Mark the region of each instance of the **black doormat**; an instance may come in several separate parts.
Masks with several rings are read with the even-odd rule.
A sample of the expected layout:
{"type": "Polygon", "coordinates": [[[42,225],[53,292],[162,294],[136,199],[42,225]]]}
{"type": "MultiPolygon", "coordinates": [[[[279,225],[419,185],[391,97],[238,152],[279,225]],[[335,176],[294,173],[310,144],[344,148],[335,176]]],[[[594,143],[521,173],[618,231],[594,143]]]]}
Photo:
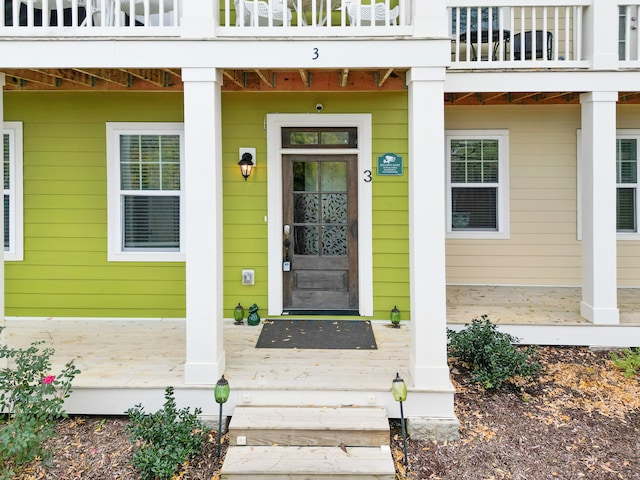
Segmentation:
{"type": "Polygon", "coordinates": [[[256,344],[256,348],[288,348],[311,349],[357,349],[368,350],[377,349],[375,338],[370,321],[350,320],[272,320],[266,319],[262,327],[262,331],[256,344]]]}

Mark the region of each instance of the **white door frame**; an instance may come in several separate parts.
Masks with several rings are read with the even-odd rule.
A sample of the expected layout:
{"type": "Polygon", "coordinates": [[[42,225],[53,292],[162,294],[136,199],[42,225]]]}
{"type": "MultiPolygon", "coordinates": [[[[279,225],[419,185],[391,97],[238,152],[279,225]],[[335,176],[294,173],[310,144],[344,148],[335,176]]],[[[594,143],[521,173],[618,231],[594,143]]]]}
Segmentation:
{"type": "Polygon", "coordinates": [[[283,240],[282,187],[282,153],[309,153],[317,154],[319,150],[289,149],[283,152],[281,138],[281,128],[286,127],[358,127],[358,149],[331,149],[331,154],[356,154],[358,158],[358,265],[359,311],[361,316],[373,316],[372,224],[372,120],[370,114],[267,114],[268,237],[268,315],[282,315],[283,306],[282,244],[283,240]]]}

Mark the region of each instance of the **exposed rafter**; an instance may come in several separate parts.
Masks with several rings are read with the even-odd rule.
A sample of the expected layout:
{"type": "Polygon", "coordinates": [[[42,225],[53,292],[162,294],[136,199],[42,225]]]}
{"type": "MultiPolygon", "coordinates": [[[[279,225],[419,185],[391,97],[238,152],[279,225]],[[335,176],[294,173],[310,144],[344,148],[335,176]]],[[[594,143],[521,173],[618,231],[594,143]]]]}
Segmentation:
{"type": "Polygon", "coordinates": [[[376,72],[377,81],[376,82],[377,87],[382,87],[389,77],[390,77],[394,70],[395,69],[391,68],[390,69],[380,72],[376,72]]]}
{"type": "Polygon", "coordinates": [[[239,87],[244,89],[246,86],[246,80],[245,76],[243,72],[239,70],[223,70],[223,75],[239,87]]]}
{"type": "Polygon", "coordinates": [[[110,83],[129,88],[132,82],[129,74],[120,70],[108,69],[74,69],[77,71],[94,77],[104,81],[110,83]]]}
{"type": "Polygon", "coordinates": [[[311,87],[311,72],[307,71],[303,69],[299,69],[299,73],[304,86],[307,87],[311,87]]]}
{"type": "Polygon", "coordinates": [[[161,87],[165,87],[169,86],[168,77],[168,73],[163,70],[155,69],[128,69],[124,70],[121,70],[135,77],[157,86],[161,87]]]}
{"type": "Polygon", "coordinates": [[[258,76],[268,87],[273,88],[275,87],[275,76],[273,72],[267,71],[266,72],[259,69],[254,69],[255,72],[258,76]],[[271,76],[271,79],[267,78],[271,76]]]}
{"type": "Polygon", "coordinates": [[[58,87],[60,84],[60,79],[51,75],[45,74],[32,70],[20,69],[22,70],[13,70],[7,73],[7,83],[10,87],[11,78],[15,79],[15,87],[25,87],[29,81],[30,82],[40,85],[44,85],[48,87],[58,87]]]}
{"type": "Polygon", "coordinates": [[[35,72],[47,75],[76,84],[91,87],[95,87],[96,80],[94,76],[76,70],[68,69],[34,69],[35,72]]]}
{"type": "Polygon", "coordinates": [[[349,74],[349,69],[342,69],[340,73],[340,79],[339,81],[340,87],[344,88],[347,86],[349,74]]]}

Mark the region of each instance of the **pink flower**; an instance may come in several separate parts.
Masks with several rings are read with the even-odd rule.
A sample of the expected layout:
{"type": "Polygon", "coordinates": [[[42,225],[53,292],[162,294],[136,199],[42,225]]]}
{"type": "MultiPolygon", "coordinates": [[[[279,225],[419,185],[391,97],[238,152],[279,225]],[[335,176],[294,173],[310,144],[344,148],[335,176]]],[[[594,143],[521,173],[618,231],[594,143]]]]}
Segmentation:
{"type": "Polygon", "coordinates": [[[52,384],[55,380],[55,376],[51,375],[47,376],[45,376],[42,380],[41,384],[47,385],[52,384]]]}

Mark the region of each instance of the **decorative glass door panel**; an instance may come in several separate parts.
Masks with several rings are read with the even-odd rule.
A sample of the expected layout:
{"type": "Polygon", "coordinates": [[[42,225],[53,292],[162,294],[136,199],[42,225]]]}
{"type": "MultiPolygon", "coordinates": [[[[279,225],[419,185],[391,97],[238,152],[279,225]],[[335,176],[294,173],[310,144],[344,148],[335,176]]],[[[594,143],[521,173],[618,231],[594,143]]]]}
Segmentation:
{"type": "Polygon", "coordinates": [[[356,155],[314,155],[284,155],[283,160],[283,210],[286,234],[283,244],[284,264],[288,267],[283,271],[285,288],[284,299],[285,310],[302,311],[357,310],[357,196],[355,179],[356,155]]]}

